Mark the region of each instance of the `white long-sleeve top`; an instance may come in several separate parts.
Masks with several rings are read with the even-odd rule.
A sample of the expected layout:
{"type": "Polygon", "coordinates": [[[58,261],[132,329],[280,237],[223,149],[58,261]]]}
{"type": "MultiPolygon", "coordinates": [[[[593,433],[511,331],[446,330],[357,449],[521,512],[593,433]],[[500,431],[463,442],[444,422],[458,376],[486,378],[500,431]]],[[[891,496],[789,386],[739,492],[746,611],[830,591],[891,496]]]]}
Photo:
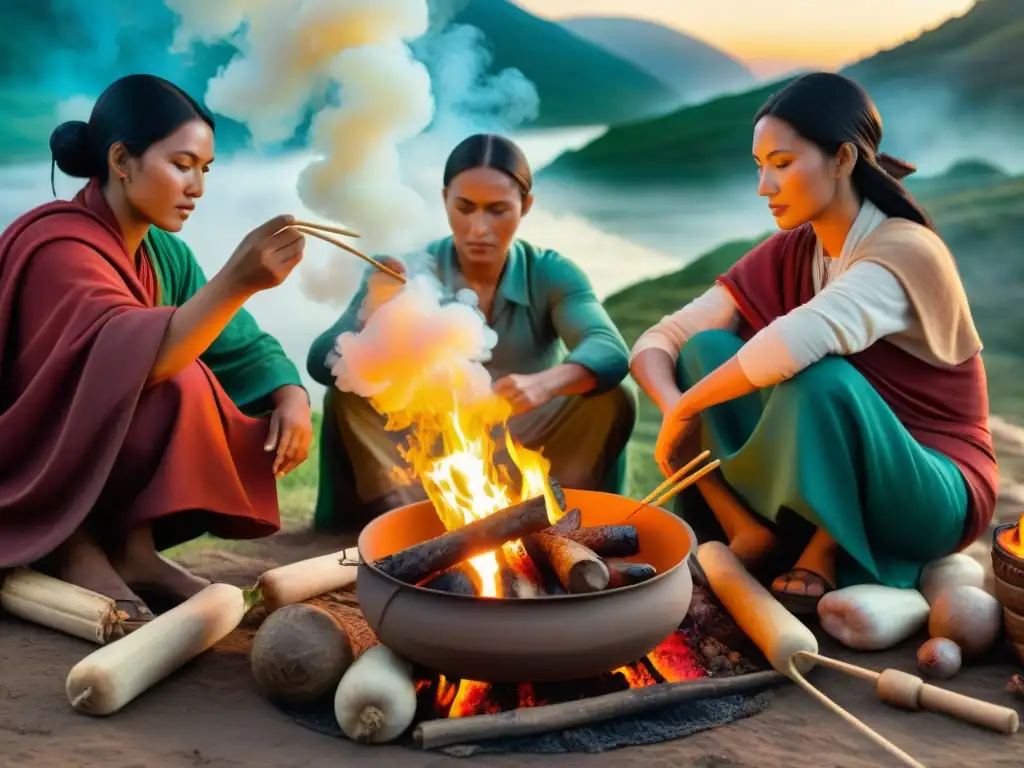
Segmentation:
{"type": "MultiPolygon", "coordinates": [[[[737,354],[737,359],[747,378],[758,387],[767,387],[789,378],[826,355],[850,355],[862,351],[880,339],[910,330],[917,322],[910,300],[898,279],[885,267],[870,261],[849,265],[850,258],[859,243],[887,218],[876,206],[866,200],[837,258],[828,257],[818,242],[815,253],[814,298],[775,320],[751,338],[737,354]]],[[[675,313],[664,318],[640,337],[632,350],[632,358],[647,349],[662,349],[676,361],[686,340],[702,330],[714,329],[737,330],[742,318],[729,292],[717,284],[675,313]]]]}

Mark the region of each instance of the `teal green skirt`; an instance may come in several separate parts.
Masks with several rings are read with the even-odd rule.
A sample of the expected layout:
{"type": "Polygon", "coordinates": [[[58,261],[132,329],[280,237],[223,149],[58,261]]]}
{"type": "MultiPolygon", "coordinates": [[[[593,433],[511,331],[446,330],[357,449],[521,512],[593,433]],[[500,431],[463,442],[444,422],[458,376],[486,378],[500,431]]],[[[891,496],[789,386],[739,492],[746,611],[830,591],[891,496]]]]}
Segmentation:
{"type": "MultiPolygon", "coordinates": [[[[722,478],[742,502],[777,531],[823,529],[838,543],[837,587],[867,582],[901,588],[916,588],[924,564],[955,551],[964,530],[968,500],[966,482],[956,465],[948,458],[919,444],[857,368],[841,357],[827,357],[782,383],[703,411],[699,443],[721,461],[722,478]]],[[[697,334],[683,347],[678,366],[679,385],[684,390],[733,357],[744,343],[734,334],[715,330],[697,334]]],[[[708,513],[698,493],[681,497],[678,510],[684,518],[708,513]]]]}

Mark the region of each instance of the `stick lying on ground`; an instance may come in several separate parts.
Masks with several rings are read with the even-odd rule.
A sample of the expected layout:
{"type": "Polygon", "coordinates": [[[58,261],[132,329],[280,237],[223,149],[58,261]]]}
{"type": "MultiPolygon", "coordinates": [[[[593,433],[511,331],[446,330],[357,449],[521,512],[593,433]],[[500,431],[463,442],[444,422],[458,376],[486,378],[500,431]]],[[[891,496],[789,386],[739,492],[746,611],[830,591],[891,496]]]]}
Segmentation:
{"type": "Polygon", "coordinates": [[[373,565],[386,574],[408,584],[417,584],[433,575],[474,557],[497,549],[507,542],[516,540],[549,527],[550,523],[544,497],[538,496],[480,519],[375,561],[373,565]]]}
{"type": "Polygon", "coordinates": [[[650,686],[565,703],[518,709],[495,715],[486,715],[425,721],[414,728],[414,740],[421,749],[433,749],[454,744],[479,742],[488,739],[530,735],[587,725],[639,713],[689,700],[717,697],[774,686],[787,679],[773,670],[728,678],[694,680],[650,686]]]}
{"type": "Polygon", "coordinates": [[[355,583],[358,570],[358,549],[354,547],[342,551],[284,565],[264,572],[257,581],[256,588],[269,613],[283,606],[294,604],[334,591],[341,590],[355,583]]]}

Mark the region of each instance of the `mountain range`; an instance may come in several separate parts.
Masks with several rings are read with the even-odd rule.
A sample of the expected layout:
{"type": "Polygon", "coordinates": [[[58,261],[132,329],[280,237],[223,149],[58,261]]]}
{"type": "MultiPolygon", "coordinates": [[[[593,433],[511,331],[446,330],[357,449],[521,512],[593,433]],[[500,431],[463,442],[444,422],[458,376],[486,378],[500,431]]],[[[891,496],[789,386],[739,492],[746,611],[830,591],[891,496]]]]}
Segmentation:
{"type": "MultiPolygon", "coordinates": [[[[525,128],[620,124],[664,113],[714,89],[743,81],[746,72],[735,61],[700,42],[674,32],[624,20],[603,23],[587,32],[534,16],[508,0],[429,0],[433,27],[425,40],[413,43],[414,54],[425,49],[431,38],[459,26],[476,28],[480,57],[491,59],[488,74],[514,67],[535,85],[539,98],[539,113],[525,128]],[[631,42],[625,48],[607,41],[617,35],[631,42]],[[667,74],[674,65],[681,69],[679,78],[667,74]]],[[[72,97],[94,98],[111,81],[130,72],[147,72],[168,78],[201,100],[208,82],[238,51],[231,43],[197,44],[185,55],[169,52],[178,17],[163,3],[155,0],[38,0],[33,3],[0,4],[0,120],[0,164],[48,157],[47,136],[62,116],[62,102],[72,97]]],[[[221,118],[218,123],[218,151],[226,154],[248,144],[248,130],[232,120],[221,118]]],[[[285,147],[301,146],[306,142],[308,119],[285,147]]]]}
{"type": "MultiPolygon", "coordinates": [[[[967,13],[890,50],[884,51],[842,70],[868,90],[883,116],[885,135],[881,149],[932,169],[948,164],[949,159],[977,155],[999,162],[1020,155],[1019,125],[1024,124],[1024,18],[1024,0],[980,0],[967,13]]],[[[753,165],[750,156],[752,118],[770,94],[786,83],[787,79],[728,95],[651,119],[613,127],[590,144],[562,155],[541,173],[543,177],[621,184],[710,185],[750,176],[753,165]]]]}

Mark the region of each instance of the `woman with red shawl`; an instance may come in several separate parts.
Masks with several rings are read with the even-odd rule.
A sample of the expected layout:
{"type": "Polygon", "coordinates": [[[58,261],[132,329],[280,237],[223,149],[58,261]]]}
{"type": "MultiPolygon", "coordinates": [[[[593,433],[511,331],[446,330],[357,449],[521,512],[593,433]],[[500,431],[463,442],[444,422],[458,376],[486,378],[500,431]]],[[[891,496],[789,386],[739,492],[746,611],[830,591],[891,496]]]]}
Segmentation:
{"type": "Polygon", "coordinates": [[[153,618],[143,594],[170,604],[190,597],[207,584],[159,554],[161,550],[208,532],[227,539],[267,536],[280,528],[275,478],[304,461],[311,436],[309,400],[296,369],[273,338],[262,332],[242,306],[252,294],[281,284],[302,257],[304,241],[287,216],[276,217],[247,234],[219,272],[207,282],[190,249],[171,233],[180,231],[204,191],[204,177],[213,159],[214,119],[175,85],[149,75],[131,75],[112,84],[98,99],[88,122],[63,123],[49,140],[54,162],[65,174],[90,180],[72,201],[49,202],[21,216],[0,235],[0,435],[0,570],[28,564],[111,598],[129,617],[128,629],[153,618]]]}
{"type": "MultiPolygon", "coordinates": [[[[882,134],[881,118],[867,94],[854,81],[829,72],[800,76],[770,98],[755,118],[753,148],[760,188],[781,230],[746,255],[701,296],[645,333],[634,348],[630,370],[665,415],[655,454],[667,474],[694,439],[721,459],[721,472],[698,483],[699,495],[707,503],[736,555],[755,571],[775,559],[772,591],[794,611],[813,611],[825,591],[855,583],[879,583],[896,588],[916,588],[924,564],[967,546],[984,531],[993,514],[999,476],[988,424],[989,410],[982,347],[954,260],[928,218],[899,181],[914,168],[878,152],[882,134]],[[796,541],[795,561],[772,557],[796,541]]],[[[683,506],[698,525],[699,512],[683,506]]]]}

